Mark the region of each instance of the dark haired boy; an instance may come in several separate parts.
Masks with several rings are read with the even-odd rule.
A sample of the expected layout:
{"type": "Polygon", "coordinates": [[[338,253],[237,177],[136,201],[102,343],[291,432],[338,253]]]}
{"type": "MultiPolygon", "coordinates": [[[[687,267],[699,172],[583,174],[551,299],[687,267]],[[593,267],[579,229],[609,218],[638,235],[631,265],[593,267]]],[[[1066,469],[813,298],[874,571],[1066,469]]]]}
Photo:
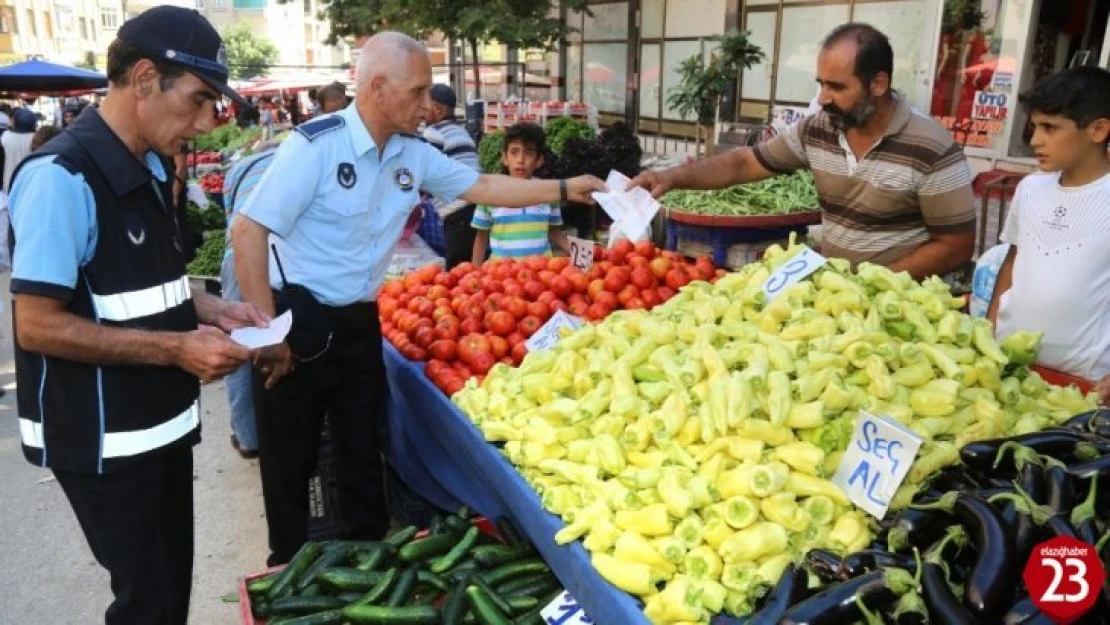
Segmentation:
{"type": "Polygon", "coordinates": [[[1040,365],[1091,381],[1099,381],[1103,405],[1110,399],[1110,222],[1110,161],[1106,152],[1110,136],[1110,71],[1092,67],[1076,67],[1045,78],[1019,99],[1028,112],[1035,131],[1030,141],[1043,172],[1028,175],[1018,186],[1000,238],[1011,246],[999,273],[988,314],[1000,339],[1020,329],[1045,333],[1037,359],[1040,365]]]}
{"type": "MultiPolygon", "coordinates": [[[[550,256],[553,242],[562,249],[566,249],[565,238],[560,229],[563,223],[559,206],[550,204],[540,204],[520,209],[477,205],[471,225],[477,232],[474,243],[472,261],[477,266],[482,265],[489,251],[491,258],[516,258],[540,254],[550,256]]],[[[503,172],[515,178],[530,179],[543,164],[546,147],[546,138],[543,128],[531,123],[517,123],[506,131],[502,158],[503,172]]]]}

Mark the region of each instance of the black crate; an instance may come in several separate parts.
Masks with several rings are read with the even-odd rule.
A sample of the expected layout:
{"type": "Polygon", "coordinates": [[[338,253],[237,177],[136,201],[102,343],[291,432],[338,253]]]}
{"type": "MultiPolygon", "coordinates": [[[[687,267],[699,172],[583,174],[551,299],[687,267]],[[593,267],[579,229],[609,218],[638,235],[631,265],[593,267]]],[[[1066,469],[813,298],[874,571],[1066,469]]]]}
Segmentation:
{"type": "Polygon", "coordinates": [[[335,442],[322,436],[318,449],[316,467],[309,479],[308,486],[309,503],[308,510],[308,539],[313,540],[327,540],[339,538],[341,534],[338,510],[338,491],[335,461],[335,442]]]}

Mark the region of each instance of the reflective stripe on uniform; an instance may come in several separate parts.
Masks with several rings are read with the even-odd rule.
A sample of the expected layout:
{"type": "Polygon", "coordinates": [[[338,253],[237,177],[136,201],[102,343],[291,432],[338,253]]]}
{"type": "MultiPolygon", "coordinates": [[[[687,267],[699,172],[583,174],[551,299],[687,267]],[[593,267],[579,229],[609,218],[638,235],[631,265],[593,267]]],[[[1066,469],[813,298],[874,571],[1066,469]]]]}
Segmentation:
{"type": "MultiPolygon", "coordinates": [[[[112,432],[104,434],[103,457],[107,458],[131,456],[151,451],[169,444],[185,436],[199,424],[199,399],[182,413],[156,426],[147,429],[122,432],[112,432]]],[[[45,445],[42,424],[24,418],[19,418],[22,443],[28,447],[41,448],[45,445]]]]}
{"type": "Polygon", "coordinates": [[[167,311],[180,305],[189,300],[191,295],[188,277],[183,276],[164,284],[134,291],[106,295],[92,294],[93,303],[99,319],[118,322],[145,317],[167,311]]]}

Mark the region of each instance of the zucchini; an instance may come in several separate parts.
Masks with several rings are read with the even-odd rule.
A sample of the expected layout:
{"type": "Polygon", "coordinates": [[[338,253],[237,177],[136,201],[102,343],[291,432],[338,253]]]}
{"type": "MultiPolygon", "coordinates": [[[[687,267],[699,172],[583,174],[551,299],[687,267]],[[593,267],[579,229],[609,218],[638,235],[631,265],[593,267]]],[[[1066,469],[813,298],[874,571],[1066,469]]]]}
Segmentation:
{"type": "Polygon", "coordinates": [[[466,613],[468,608],[466,593],[466,588],[469,584],[469,574],[462,582],[455,585],[448,594],[443,604],[442,611],[442,621],[443,625],[461,625],[462,620],[466,613]]]}
{"type": "Polygon", "coordinates": [[[383,575],[381,572],[369,571],[363,571],[348,567],[333,567],[322,571],[316,576],[322,586],[340,592],[365,592],[378,583],[383,575]]]}
{"type": "Polygon", "coordinates": [[[466,576],[478,569],[477,563],[473,560],[467,560],[451,569],[443,575],[445,577],[455,583],[459,582],[466,576]]]}
{"type": "Polygon", "coordinates": [[[386,607],[398,607],[404,605],[408,600],[416,586],[418,570],[415,565],[404,570],[400,575],[396,584],[389,595],[385,603],[386,607]]]}
{"type": "Polygon", "coordinates": [[[541,614],[542,610],[559,596],[563,591],[560,587],[558,590],[548,594],[538,601],[536,607],[522,615],[515,618],[512,625],[547,625],[541,614]]]}
{"type": "Polygon", "coordinates": [[[501,611],[484,591],[478,585],[469,585],[466,590],[466,594],[469,601],[474,612],[478,617],[478,621],[484,625],[511,625],[511,622],[506,614],[501,611]]]}
{"type": "Polygon", "coordinates": [[[520,596],[531,596],[542,595],[550,592],[547,588],[553,585],[557,586],[558,582],[552,574],[548,573],[525,576],[512,579],[496,587],[498,591],[505,597],[520,596]]]}
{"type": "Polygon", "coordinates": [[[371,547],[364,550],[356,551],[357,556],[356,568],[366,571],[375,570],[384,564],[391,558],[396,555],[396,547],[388,543],[380,542],[371,547]]]}
{"type": "Polygon", "coordinates": [[[265,595],[272,586],[276,579],[280,574],[280,572],[275,572],[253,580],[247,583],[248,594],[252,596],[265,595]]]}
{"type": "Polygon", "coordinates": [[[440,515],[435,515],[430,521],[428,527],[428,534],[432,536],[443,533],[444,527],[444,518],[440,515]]]}
{"type": "Polygon", "coordinates": [[[501,565],[523,559],[530,555],[532,551],[531,549],[524,549],[507,545],[483,545],[473,549],[472,556],[481,568],[486,569],[491,569],[501,565]]]}
{"type": "Polygon", "coordinates": [[[446,531],[456,534],[461,534],[465,532],[473,526],[470,520],[466,516],[450,515],[444,519],[443,525],[446,531]]]}
{"type": "Polygon", "coordinates": [[[502,516],[495,524],[501,538],[510,546],[531,550],[533,548],[531,544],[507,516],[502,516]]]}
{"type": "Polygon", "coordinates": [[[519,596],[505,599],[510,609],[510,614],[517,615],[530,611],[539,605],[539,599],[534,596],[519,596]]]}
{"type": "Polygon", "coordinates": [[[320,584],[314,582],[308,586],[305,590],[299,593],[299,596],[306,597],[315,596],[319,596],[323,594],[323,590],[320,584]]]}
{"type": "Polygon", "coordinates": [[[399,549],[398,556],[400,561],[408,563],[422,561],[448,552],[457,542],[456,536],[449,534],[437,534],[409,542],[399,549]]]}
{"type": "Polygon", "coordinates": [[[482,575],[483,579],[488,583],[495,586],[504,581],[527,574],[533,574],[550,571],[548,565],[542,560],[536,558],[509,563],[499,567],[482,575]]]}
{"type": "Polygon", "coordinates": [[[311,564],[318,557],[320,550],[320,544],[309,540],[299,549],[282,572],[278,576],[266,594],[266,598],[270,601],[287,595],[291,592],[293,583],[311,564]]]}
{"type": "Polygon", "coordinates": [[[364,595],[363,593],[355,592],[345,592],[334,595],[344,601],[344,607],[355,603],[361,599],[364,595]]]}
{"type": "Polygon", "coordinates": [[[342,617],[353,623],[360,624],[377,624],[388,625],[392,624],[407,625],[433,625],[439,622],[439,610],[431,606],[418,606],[390,607],[366,605],[350,606],[342,611],[342,617]]]}
{"type": "Polygon", "coordinates": [[[291,615],[298,616],[339,609],[347,604],[337,597],[323,596],[304,597],[300,596],[290,596],[277,599],[269,605],[269,614],[275,616],[291,615]]]}
{"type": "Polygon", "coordinates": [[[342,610],[331,610],[313,614],[270,621],[267,625],[341,625],[344,621],[344,615],[342,610]]]}
{"type": "Polygon", "coordinates": [[[457,543],[446,553],[433,562],[429,569],[433,573],[441,573],[450,569],[456,565],[471,549],[477,541],[479,536],[479,531],[477,527],[471,526],[465,532],[462,539],[457,543]]]}
{"type": "Polygon", "coordinates": [[[478,586],[498,609],[500,611],[506,615],[510,615],[512,611],[511,607],[505,599],[479,576],[475,576],[472,580],[471,585],[478,586]]]}
{"type": "Polygon", "coordinates": [[[323,548],[318,558],[298,576],[293,585],[295,591],[300,594],[313,583],[317,575],[325,569],[339,565],[342,561],[346,560],[350,552],[350,547],[332,544],[327,547],[323,548]]]}
{"type": "Polygon", "coordinates": [[[424,570],[419,570],[417,574],[417,584],[422,586],[429,587],[441,592],[446,592],[448,589],[448,585],[440,576],[433,572],[424,570]]]}
{"type": "Polygon", "coordinates": [[[431,605],[442,596],[440,593],[434,592],[421,592],[408,604],[414,606],[427,605],[431,605]]]}
{"type": "Polygon", "coordinates": [[[400,575],[400,570],[395,567],[387,571],[378,582],[369,590],[354,601],[353,605],[362,605],[375,604],[381,601],[389,591],[400,575]]]}
{"type": "Polygon", "coordinates": [[[418,532],[418,528],[415,526],[407,526],[396,531],[382,541],[383,542],[396,548],[398,548],[412,540],[418,532]]]}

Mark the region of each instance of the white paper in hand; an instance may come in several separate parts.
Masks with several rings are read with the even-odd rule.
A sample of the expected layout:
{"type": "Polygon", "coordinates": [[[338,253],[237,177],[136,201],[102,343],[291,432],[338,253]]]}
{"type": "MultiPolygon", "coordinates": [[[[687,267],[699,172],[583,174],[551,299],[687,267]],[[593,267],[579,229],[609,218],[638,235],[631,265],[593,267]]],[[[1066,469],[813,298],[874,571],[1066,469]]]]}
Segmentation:
{"type": "Polygon", "coordinates": [[[622,233],[626,237],[634,241],[642,240],[659,208],[659,204],[646,189],[638,187],[625,191],[630,179],[615,170],[610,172],[606,182],[609,192],[593,192],[592,196],[614,221],[611,231],[611,241],[615,237],[614,233],[622,233]]]}
{"type": "Polygon", "coordinates": [[[292,322],[292,311],[287,311],[271,321],[268,327],[264,328],[251,327],[239,328],[232,331],[229,337],[234,341],[250,349],[257,349],[277,344],[282,342],[291,328],[292,322]]]}
{"type": "Polygon", "coordinates": [[[206,209],[209,204],[209,200],[207,196],[200,185],[194,182],[190,182],[187,186],[187,199],[195,204],[202,209],[206,209]]]}

